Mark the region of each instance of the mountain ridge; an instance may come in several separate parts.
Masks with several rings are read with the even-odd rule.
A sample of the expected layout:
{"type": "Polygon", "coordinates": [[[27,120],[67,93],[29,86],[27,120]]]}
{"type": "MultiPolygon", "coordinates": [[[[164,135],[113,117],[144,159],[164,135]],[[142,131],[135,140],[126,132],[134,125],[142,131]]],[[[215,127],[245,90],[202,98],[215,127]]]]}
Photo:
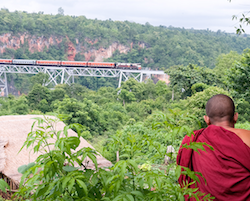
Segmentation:
{"type": "Polygon", "coordinates": [[[198,30],[160,26],[156,27],[147,23],[144,25],[132,22],[107,20],[105,21],[88,19],[83,16],[65,16],[60,14],[54,15],[49,15],[41,13],[28,13],[24,11],[20,11],[10,12],[6,9],[0,9],[0,35],[2,39],[0,43],[0,57],[5,58],[47,60],[82,60],[132,63],[141,63],[143,67],[148,67],[152,69],[166,69],[172,66],[194,64],[205,67],[214,68],[216,63],[216,58],[222,53],[226,54],[231,51],[237,51],[240,55],[244,49],[250,47],[250,37],[246,35],[240,36],[230,34],[219,31],[215,32],[208,30],[198,30]]]}

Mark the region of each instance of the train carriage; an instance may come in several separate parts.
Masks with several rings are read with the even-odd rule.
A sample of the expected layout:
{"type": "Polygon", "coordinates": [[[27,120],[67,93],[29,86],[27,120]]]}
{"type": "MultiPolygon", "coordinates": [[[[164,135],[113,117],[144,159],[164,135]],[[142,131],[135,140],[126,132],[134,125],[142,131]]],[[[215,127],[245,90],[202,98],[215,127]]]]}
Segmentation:
{"type": "Polygon", "coordinates": [[[115,68],[116,67],[115,63],[105,62],[88,62],[88,66],[91,67],[107,68],[115,68]]]}
{"type": "Polygon", "coordinates": [[[73,66],[77,67],[78,66],[82,66],[86,67],[88,62],[86,61],[62,61],[61,64],[63,66],[73,66]]]}
{"type": "Polygon", "coordinates": [[[12,60],[10,59],[0,59],[0,64],[12,64],[12,60]]]}
{"type": "Polygon", "coordinates": [[[140,63],[136,63],[132,65],[134,66],[134,68],[138,70],[141,70],[141,64],[140,63]]]}
{"type": "Polygon", "coordinates": [[[12,62],[13,64],[26,65],[35,65],[36,64],[36,60],[29,60],[17,59],[13,59],[12,62]]]}
{"type": "Polygon", "coordinates": [[[60,66],[61,62],[61,61],[47,60],[37,60],[36,63],[38,65],[49,66],[47,65],[52,66],[60,66]]]}
{"type": "Polygon", "coordinates": [[[139,63],[118,63],[116,64],[117,68],[124,69],[135,69],[140,70],[141,68],[141,64],[139,63]]]}

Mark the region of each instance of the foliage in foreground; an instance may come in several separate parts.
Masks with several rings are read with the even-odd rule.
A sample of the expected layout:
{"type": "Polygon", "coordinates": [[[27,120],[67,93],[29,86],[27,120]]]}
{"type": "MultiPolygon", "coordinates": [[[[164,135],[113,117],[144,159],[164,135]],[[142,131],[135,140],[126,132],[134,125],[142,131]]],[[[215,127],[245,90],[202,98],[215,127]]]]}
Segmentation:
{"type": "MultiPolygon", "coordinates": [[[[200,128],[199,124],[192,128],[185,126],[181,126],[192,122],[196,119],[192,116],[188,116],[184,113],[182,113],[177,109],[174,110],[170,110],[166,113],[160,112],[155,112],[150,116],[143,122],[136,122],[131,119],[128,125],[124,127],[124,129],[118,131],[110,137],[104,145],[101,152],[103,156],[110,160],[114,162],[116,159],[116,152],[119,151],[120,159],[124,159],[124,160],[133,158],[137,160],[137,162],[142,162],[149,161],[154,164],[164,164],[164,157],[166,154],[166,147],[171,145],[175,150],[178,150],[182,139],[183,139],[184,135],[190,132],[194,129],[200,128]]],[[[170,156],[174,159],[175,156],[171,152],[170,156]]]]}
{"type": "MultiPolygon", "coordinates": [[[[181,172],[181,166],[175,167],[174,164],[168,166],[163,170],[152,166],[148,164],[143,164],[141,168],[134,157],[125,160],[121,160],[110,167],[103,169],[97,167],[96,152],[89,148],[78,148],[81,136],[80,132],[75,136],[68,136],[68,129],[73,127],[77,130],[82,130],[81,126],[77,124],[66,126],[63,131],[57,131],[54,129],[58,119],[54,118],[47,117],[43,118],[36,118],[38,126],[34,129],[35,122],[22,148],[33,146],[34,152],[42,151],[43,153],[37,158],[35,162],[27,165],[22,166],[18,169],[23,174],[19,190],[15,194],[19,199],[40,200],[114,200],[112,201],[126,200],[130,201],[137,200],[184,200],[184,195],[191,195],[197,198],[202,194],[196,190],[188,188],[188,183],[182,189],[177,182],[177,179],[181,172]],[[87,156],[95,165],[95,170],[88,169],[87,165],[84,160],[87,156]],[[52,144],[51,138],[55,140],[52,144]]],[[[197,179],[196,173],[189,170],[183,173],[188,174],[196,183],[197,179]]],[[[208,194],[202,200],[211,200],[208,194]]],[[[203,144],[198,147],[204,150],[203,144]]]]}

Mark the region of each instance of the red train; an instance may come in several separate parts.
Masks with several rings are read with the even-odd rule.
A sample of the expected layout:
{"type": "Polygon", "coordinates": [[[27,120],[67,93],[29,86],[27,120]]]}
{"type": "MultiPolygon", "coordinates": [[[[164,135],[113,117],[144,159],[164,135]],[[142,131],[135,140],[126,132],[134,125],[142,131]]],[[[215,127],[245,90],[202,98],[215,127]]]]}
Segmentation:
{"type": "Polygon", "coordinates": [[[0,59],[0,64],[11,64],[16,65],[14,64],[23,65],[30,65],[45,66],[49,66],[76,67],[81,67],[100,68],[108,68],[127,69],[132,69],[141,70],[141,64],[139,63],[122,63],[102,62],[98,62],[78,61],[62,61],[42,60],[33,60],[13,59],[0,59]]]}

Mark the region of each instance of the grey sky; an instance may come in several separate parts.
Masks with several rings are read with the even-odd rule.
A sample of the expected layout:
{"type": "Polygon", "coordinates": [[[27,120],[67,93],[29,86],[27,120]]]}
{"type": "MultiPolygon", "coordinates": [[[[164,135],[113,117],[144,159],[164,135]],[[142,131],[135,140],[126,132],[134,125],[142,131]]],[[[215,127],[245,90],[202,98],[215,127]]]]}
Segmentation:
{"type": "MultiPolygon", "coordinates": [[[[75,16],[83,15],[87,17],[87,18],[105,20],[110,18],[113,20],[119,20],[123,21],[126,20],[144,24],[148,22],[153,25],[157,26],[159,25],[199,29],[209,29],[215,31],[219,30],[227,32],[234,33],[237,25],[237,21],[232,21],[232,15],[239,15],[243,12],[250,11],[250,4],[249,0],[232,0],[231,4],[228,0],[105,0],[34,0],[0,0],[1,8],[6,8],[12,11],[18,10],[20,11],[37,12],[42,11],[46,14],[57,14],[59,7],[63,7],[65,15],[77,15],[75,16]]],[[[250,26],[245,28],[246,32],[250,35],[250,26]]]]}

